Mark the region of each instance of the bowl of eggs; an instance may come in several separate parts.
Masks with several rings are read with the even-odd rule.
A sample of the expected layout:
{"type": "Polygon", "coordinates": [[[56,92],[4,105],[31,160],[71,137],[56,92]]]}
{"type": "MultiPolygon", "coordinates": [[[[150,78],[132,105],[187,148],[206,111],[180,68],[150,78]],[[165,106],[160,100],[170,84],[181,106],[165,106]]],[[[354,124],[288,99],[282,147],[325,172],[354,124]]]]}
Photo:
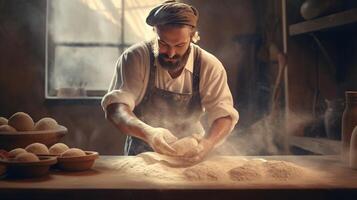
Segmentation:
{"type": "Polygon", "coordinates": [[[4,117],[0,117],[0,149],[4,149],[8,151],[17,148],[24,148],[33,143],[41,143],[47,146],[50,146],[58,142],[67,132],[67,128],[61,125],[59,125],[55,119],[48,117],[42,118],[35,123],[29,114],[22,112],[17,112],[8,119],[4,117]]]}
{"type": "Polygon", "coordinates": [[[63,153],[58,157],[57,158],[58,163],[57,164],[58,168],[65,171],[84,171],[90,169],[93,165],[95,161],[99,156],[100,155],[96,152],[92,151],[84,151],[80,149],[76,148],[73,148],[69,149],[63,153]]]}
{"type": "Polygon", "coordinates": [[[61,143],[57,143],[50,147],[48,152],[50,156],[56,156],[57,158],[57,163],[55,166],[57,169],[65,171],[84,171],[90,169],[93,165],[95,161],[99,156],[98,152],[92,151],[85,151],[81,149],[77,148],[70,148],[65,144],[61,143]]]}
{"type": "Polygon", "coordinates": [[[93,165],[95,161],[99,156],[98,152],[91,151],[85,151],[81,149],[77,148],[69,148],[66,144],[62,143],[57,143],[53,145],[48,149],[46,145],[39,143],[34,143],[29,145],[24,149],[18,148],[13,150],[9,152],[10,156],[14,156],[13,153],[17,153],[14,151],[24,151],[32,153],[38,156],[49,156],[57,158],[57,163],[54,168],[64,171],[84,171],[90,169],[93,165]]]}
{"type": "Polygon", "coordinates": [[[6,171],[7,176],[17,178],[29,178],[40,177],[48,174],[50,166],[55,164],[58,160],[54,157],[48,156],[39,156],[33,153],[29,152],[24,149],[20,148],[16,148],[6,154],[6,157],[0,158],[0,165],[7,167],[5,173],[6,171]]]}
{"type": "Polygon", "coordinates": [[[82,171],[89,170],[93,165],[95,161],[99,156],[98,152],[90,151],[84,151],[78,148],[69,148],[65,143],[56,143],[49,148],[45,145],[41,143],[33,143],[23,148],[16,148],[8,151],[1,150],[0,155],[0,164],[3,168],[0,174],[4,174],[8,177],[15,178],[35,178],[47,175],[51,171],[50,169],[70,172],[77,171],[82,171]]]}

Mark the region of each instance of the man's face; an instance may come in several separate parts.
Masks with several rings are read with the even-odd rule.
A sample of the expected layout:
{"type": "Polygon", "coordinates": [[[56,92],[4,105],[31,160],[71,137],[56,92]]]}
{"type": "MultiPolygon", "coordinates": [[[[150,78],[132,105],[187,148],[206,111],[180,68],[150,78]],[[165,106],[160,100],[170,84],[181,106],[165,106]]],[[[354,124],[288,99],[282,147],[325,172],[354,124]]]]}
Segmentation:
{"type": "Polygon", "coordinates": [[[158,60],[162,67],[168,70],[176,70],[182,67],[186,59],[188,51],[190,45],[192,28],[185,26],[180,27],[174,26],[158,26],[157,29],[159,49],[158,53],[158,60]]]}

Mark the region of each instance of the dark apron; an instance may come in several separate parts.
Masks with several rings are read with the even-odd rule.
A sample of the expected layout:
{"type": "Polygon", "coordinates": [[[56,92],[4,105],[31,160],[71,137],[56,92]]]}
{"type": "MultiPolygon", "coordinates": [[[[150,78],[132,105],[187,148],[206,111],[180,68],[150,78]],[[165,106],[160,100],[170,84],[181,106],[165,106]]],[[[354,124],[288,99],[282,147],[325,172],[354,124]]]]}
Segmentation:
{"type": "MultiPolygon", "coordinates": [[[[180,138],[194,134],[204,135],[204,130],[200,122],[200,118],[203,112],[199,91],[200,72],[201,62],[201,50],[196,47],[193,47],[194,53],[194,59],[192,89],[192,93],[176,93],[160,89],[155,87],[156,65],[155,65],[153,52],[150,43],[146,43],[150,53],[150,70],[149,79],[146,91],[142,101],[134,110],[134,114],[145,123],[153,127],[161,127],[170,130],[176,137],[180,138]]],[[[151,147],[145,142],[135,137],[127,136],[124,153],[126,155],[136,155],[142,153],[142,152],[153,151],[151,147]]]]}

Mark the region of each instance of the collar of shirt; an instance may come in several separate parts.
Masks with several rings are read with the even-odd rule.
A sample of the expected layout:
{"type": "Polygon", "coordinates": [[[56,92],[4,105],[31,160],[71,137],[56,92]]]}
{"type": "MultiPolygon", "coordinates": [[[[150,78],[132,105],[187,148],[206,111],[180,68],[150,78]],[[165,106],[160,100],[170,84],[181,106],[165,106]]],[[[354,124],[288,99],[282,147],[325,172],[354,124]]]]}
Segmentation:
{"type": "MultiPolygon", "coordinates": [[[[192,43],[190,45],[191,50],[189,54],[189,56],[185,65],[185,70],[189,71],[189,72],[193,73],[194,56],[193,53],[194,55],[193,51],[194,53],[194,47],[192,43]]],[[[155,63],[157,67],[158,65],[160,69],[163,69],[158,61],[157,57],[156,59],[155,57],[155,63]]]]}

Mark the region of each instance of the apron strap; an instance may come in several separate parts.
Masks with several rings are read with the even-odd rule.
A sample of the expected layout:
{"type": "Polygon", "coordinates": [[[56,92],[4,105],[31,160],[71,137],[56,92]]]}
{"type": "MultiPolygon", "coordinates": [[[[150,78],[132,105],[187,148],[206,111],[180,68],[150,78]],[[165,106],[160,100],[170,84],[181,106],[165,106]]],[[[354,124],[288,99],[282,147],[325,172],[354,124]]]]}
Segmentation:
{"type": "Polygon", "coordinates": [[[200,49],[197,47],[193,47],[194,49],[194,58],[193,75],[193,81],[192,90],[193,94],[198,94],[198,96],[200,96],[199,93],[200,74],[201,64],[201,49],[200,49]]]}
{"type": "Polygon", "coordinates": [[[149,78],[147,86],[146,91],[143,98],[142,103],[146,102],[148,100],[152,90],[154,89],[155,85],[155,78],[156,70],[155,59],[152,47],[152,42],[147,42],[145,43],[149,51],[149,69],[149,78]]]}

